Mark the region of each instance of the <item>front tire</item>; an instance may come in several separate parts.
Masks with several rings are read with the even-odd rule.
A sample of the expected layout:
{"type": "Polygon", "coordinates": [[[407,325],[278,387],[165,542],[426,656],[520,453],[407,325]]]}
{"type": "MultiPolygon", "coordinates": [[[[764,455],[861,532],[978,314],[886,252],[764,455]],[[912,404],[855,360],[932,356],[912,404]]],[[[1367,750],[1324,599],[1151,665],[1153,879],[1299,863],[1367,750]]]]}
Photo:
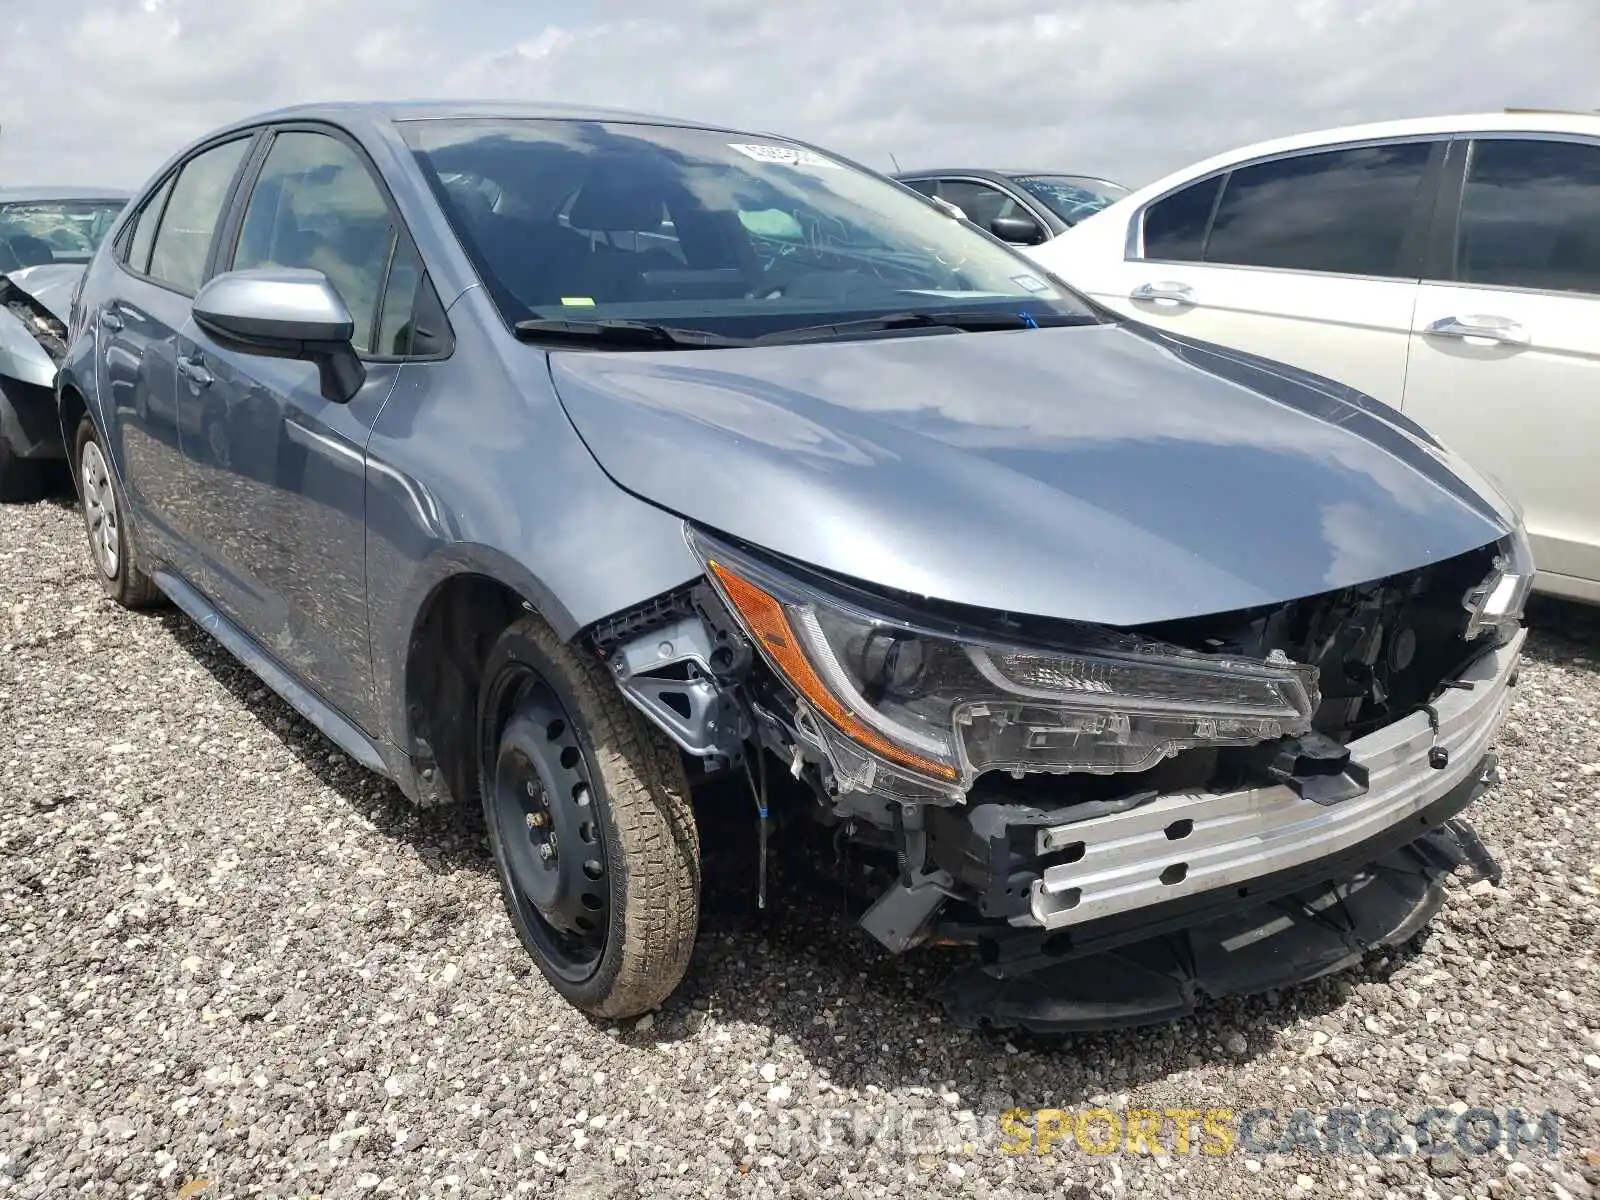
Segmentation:
{"type": "Polygon", "coordinates": [[[563,643],[544,621],[528,616],[505,630],[488,657],[479,699],[479,779],[485,816],[505,903],[521,941],[550,983],[572,1004],[595,1018],[624,1018],[654,1009],[674,991],[687,969],[697,931],[700,877],[698,836],[681,757],[666,739],[625,701],[597,660],[563,643]]]}
{"type": "Polygon", "coordinates": [[[157,605],[163,597],[141,565],[124,498],[112,472],[100,435],[87,417],[80,423],[74,443],[74,463],[91,556],[96,574],[108,596],[127,609],[142,609],[157,605]]]}

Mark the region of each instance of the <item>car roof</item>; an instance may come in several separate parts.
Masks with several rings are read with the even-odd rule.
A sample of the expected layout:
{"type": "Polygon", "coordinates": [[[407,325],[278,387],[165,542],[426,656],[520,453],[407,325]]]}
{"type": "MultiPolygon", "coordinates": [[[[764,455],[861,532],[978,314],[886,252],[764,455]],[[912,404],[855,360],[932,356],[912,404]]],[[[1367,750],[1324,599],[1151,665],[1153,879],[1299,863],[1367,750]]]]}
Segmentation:
{"type": "Polygon", "coordinates": [[[1573,134],[1600,135],[1600,113],[1534,109],[1507,109],[1499,112],[1435,116],[1325,128],[1237,147],[1196,162],[1164,178],[1196,176],[1244,160],[1341,143],[1411,137],[1495,133],[1573,134]]]}
{"type": "Polygon", "coordinates": [[[333,102],[292,106],[259,113],[225,127],[231,129],[273,122],[326,120],[340,125],[354,121],[381,122],[463,119],[530,119],[628,122],[690,128],[721,129],[725,126],[623,109],[596,106],[501,100],[435,100],[431,101],[385,101],[333,102]]]}
{"type": "Polygon", "coordinates": [[[1052,168],[1030,169],[1010,169],[959,167],[944,167],[909,170],[894,173],[893,177],[900,180],[934,177],[972,177],[1004,181],[1027,177],[1048,177],[1077,179],[1092,182],[1114,184],[1114,181],[1090,173],[1052,168]]]}
{"type": "Polygon", "coordinates": [[[0,203],[93,200],[127,201],[132,193],[125,190],[73,185],[45,186],[10,186],[0,185],[0,203]]]}

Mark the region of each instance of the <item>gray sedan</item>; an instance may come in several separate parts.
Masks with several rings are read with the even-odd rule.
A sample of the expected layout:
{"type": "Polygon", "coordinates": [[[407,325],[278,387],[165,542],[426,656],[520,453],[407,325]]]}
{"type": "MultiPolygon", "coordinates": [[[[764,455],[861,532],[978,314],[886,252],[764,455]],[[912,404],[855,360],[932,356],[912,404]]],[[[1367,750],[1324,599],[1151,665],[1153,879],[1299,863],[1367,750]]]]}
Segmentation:
{"type": "Polygon", "coordinates": [[[1494,864],[1458,813],[1494,781],[1488,745],[1509,704],[1530,569],[1521,524],[1499,494],[1401,415],[1319,377],[1113,319],[940,206],[830,152],[787,138],[611,111],[499,105],[340,105],[272,113],[222,128],[174,156],[142,190],[90,266],[57,391],[96,573],[122,605],[173,601],[348,753],[421,804],[481,804],[510,919],[550,984],[588,1014],[635,1015],[666,1000],[688,968],[700,911],[700,828],[715,824],[739,845],[756,905],[767,903],[767,856],[818,835],[846,859],[864,930],[897,953],[938,946],[952,966],[944,997],[958,1018],[1057,1030],[1168,1019],[1209,994],[1256,991],[1317,975],[1413,934],[1439,906],[1451,866],[1494,864]]]}

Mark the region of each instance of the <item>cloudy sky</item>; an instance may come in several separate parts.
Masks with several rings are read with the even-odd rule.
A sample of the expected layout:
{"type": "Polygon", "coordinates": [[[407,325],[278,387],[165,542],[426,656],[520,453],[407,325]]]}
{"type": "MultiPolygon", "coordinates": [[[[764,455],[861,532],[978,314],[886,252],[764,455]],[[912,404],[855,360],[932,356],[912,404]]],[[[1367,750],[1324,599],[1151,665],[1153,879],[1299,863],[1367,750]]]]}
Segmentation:
{"type": "Polygon", "coordinates": [[[960,162],[1053,167],[1102,174],[1136,185],[1210,153],[1260,138],[1361,120],[1521,105],[1600,109],[1600,3],[1591,0],[809,0],[168,0],[0,0],[0,182],[139,183],[181,143],[228,119],[296,101],[374,97],[501,96],[591,102],[752,126],[808,138],[882,168],[960,162]]]}

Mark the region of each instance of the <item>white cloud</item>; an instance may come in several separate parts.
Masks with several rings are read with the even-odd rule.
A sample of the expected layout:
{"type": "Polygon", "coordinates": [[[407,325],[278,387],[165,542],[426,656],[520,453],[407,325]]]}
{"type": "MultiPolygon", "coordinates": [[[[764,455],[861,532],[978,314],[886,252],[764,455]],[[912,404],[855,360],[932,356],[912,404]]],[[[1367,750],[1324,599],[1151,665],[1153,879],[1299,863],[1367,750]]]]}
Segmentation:
{"type": "Polygon", "coordinates": [[[917,5],[851,0],[762,5],[748,0],[611,0],[588,7],[465,0],[5,0],[0,33],[0,179],[137,182],[182,142],[229,118],[301,100],[442,95],[531,97],[632,107],[776,130],[817,141],[875,165],[959,162],[1039,165],[1104,173],[1133,184],[1231,145],[1323,125],[1516,104],[1595,108],[1592,59],[1600,44],[1600,8],[1590,0],[1101,0],[1087,4],[923,0],[917,5]]]}

